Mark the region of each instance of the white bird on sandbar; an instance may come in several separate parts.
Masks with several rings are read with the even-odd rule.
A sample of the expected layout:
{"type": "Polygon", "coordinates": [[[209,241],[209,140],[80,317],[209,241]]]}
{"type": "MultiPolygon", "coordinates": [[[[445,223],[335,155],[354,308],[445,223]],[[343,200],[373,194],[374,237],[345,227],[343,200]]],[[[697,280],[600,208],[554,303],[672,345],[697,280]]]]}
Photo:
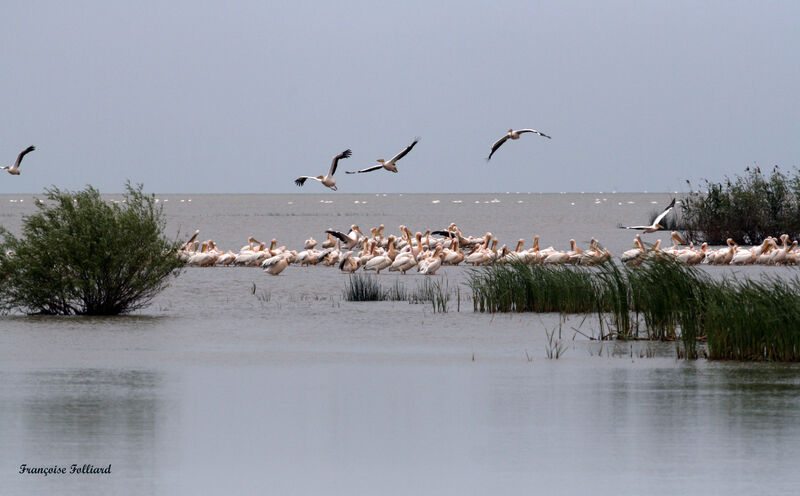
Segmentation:
{"type": "Polygon", "coordinates": [[[35,150],[35,146],[30,146],[21,152],[20,152],[15,162],[12,166],[8,166],[0,167],[0,169],[6,170],[9,173],[13,175],[19,175],[20,173],[19,167],[23,158],[26,154],[31,152],[35,150]]]}
{"type": "Polygon", "coordinates": [[[674,208],[675,204],[675,198],[673,198],[669,205],[656,217],[651,225],[631,226],[624,226],[620,225],[617,227],[627,229],[642,230],[644,235],[646,233],[651,233],[665,228],[658,223],[674,208]]]}
{"type": "Polygon", "coordinates": [[[300,176],[295,181],[296,186],[303,186],[307,179],[312,179],[320,181],[325,186],[335,191],[337,190],[336,183],[333,177],[340,159],[349,157],[353,154],[349,148],[334,157],[327,175],[325,176],[300,176]]]}
{"type": "Polygon", "coordinates": [[[420,138],[416,137],[413,142],[402,151],[387,161],[384,159],[377,159],[378,165],[355,171],[346,171],[346,174],[366,173],[384,168],[389,171],[396,173],[398,172],[396,165],[396,162],[403,158],[407,154],[411,151],[415,145],[419,142],[420,138]]]}
{"type": "Polygon", "coordinates": [[[538,135],[546,138],[551,139],[551,137],[539,131],[532,129],[523,129],[517,130],[509,129],[508,133],[503,137],[496,141],[492,146],[491,151],[489,155],[486,160],[489,161],[494,153],[509,139],[516,140],[520,138],[520,134],[527,133],[534,133],[538,135]]]}

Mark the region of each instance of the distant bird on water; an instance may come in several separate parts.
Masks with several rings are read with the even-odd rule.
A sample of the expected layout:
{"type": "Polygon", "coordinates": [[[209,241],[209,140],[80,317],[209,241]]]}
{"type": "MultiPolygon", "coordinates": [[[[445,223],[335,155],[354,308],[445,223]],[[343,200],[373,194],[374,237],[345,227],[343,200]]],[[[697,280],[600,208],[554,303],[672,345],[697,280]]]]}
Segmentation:
{"type": "Polygon", "coordinates": [[[520,134],[527,133],[534,133],[546,138],[551,139],[551,137],[543,133],[533,129],[523,129],[517,130],[509,129],[508,133],[503,137],[495,142],[492,146],[491,151],[489,155],[486,160],[489,161],[494,153],[509,139],[516,140],[520,138],[520,134]]]}
{"type": "Polygon", "coordinates": [[[19,154],[15,162],[12,166],[5,166],[0,168],[5,170],[9,173],[13,175],[18,175],[21,173],[19,167],[23,158],[26,154],[31,152],[35,150],[35,146],[29,146],[19,154]]]}
{"type": "Polygon", "coordinates": [[[618,228],[641,230],[645,233],[651,233],[665,228],[658,223],[675,207],[675,198],[673,198],[669,205],[656,217],[651,225],[647,226],[630,226],[630,227],[619,225],[618,228]]]}
{"type": "Polygon", "coordinates": [[[412,150],[415,145],[421,140],[418,136],[414,141],[401,152],[396,155],[388,161],[381,159],[376,160],[381,164],[356,171],[346,171],[346,174],[364,173],[374,171],[383,168],[389,171],[396,173],[398,172],[396,165],[396,163],[412,150]]]}
{"type": "Polygon", "coordinates": [[[307,179],[312,179],[320,181],[325,186],[335,191],[337,190],[336,183],[333,178],[333,176],[336,171],[339,159],[350,157],[352,153],[350,149],[347,149],[334,157],[327,175],[325,176],[318,176],[314,177],[310,176],[301,176],[294,181],[297,186],[303,186],[307,179]]]}

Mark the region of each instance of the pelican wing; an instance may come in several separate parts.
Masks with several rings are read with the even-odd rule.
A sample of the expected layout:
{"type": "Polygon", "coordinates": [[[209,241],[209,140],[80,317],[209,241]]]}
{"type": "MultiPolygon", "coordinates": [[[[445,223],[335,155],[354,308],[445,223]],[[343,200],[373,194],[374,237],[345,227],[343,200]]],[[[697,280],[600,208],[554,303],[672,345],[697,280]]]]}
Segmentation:
{"type": "Polygon", "coordinates": [[[365,169],[354,171],[347,171],[344,173],[349,174],[364,173],[373,171],[378,170],[383,168],[383,164],[379,164],[365,169]]]}
{"type": "Polygon", "coordinates": [[[435,235],[449,237],[453,238],[456,237],[456,234],[450,231],[444,230],[437,230],[430,233],[433,235],[435,235]]]}
{"type": "Polygon", "coordinates": [[[266,268],[276,264],[284,258],[283,255],[277,255],[264,260],[261,266],[262,268],[266,268]]]}
{"type": "Polygon", "coordinates": [[[501,146],[509,139],[509,138],[508,134],[495,142],[492,146],[491,151],[489,155],[486,160],[489,161],[494,153],[495,153],[497,149],[501,146]]]}
{"type": "Polygon", "coordinates": [[[675,198],[673,198],[669,205],[665,208],[665,210],[658,215],[655,219],[652,225],[656,225],[674,208],[675,204],[675,198]]]}
{"type": "Polygon", "coordinates": [[[534,133],[546,138],[551,139],[551,137],[539,131],[532,129],[523,129],[516,131],[518,134],[527,133],[534,133]]]}
{"type": "Polygon", "coordinates": [[[325,232],[329,234],[330,234],[343,242],[347,243],[352,241],[352,239],[345,234],[338,231],[332,230],[326,230],[325,232]]]}
{"type": "Polygon", "coordinates": [[[407,153],[411,151],[415,145],[419,142],[420,138],[418,137],[416,138],[415,138],[411,145],[407,147],[401,152],[394,156],[389,162],[395,162],[403,158],[407,153]]]}
{"type": "Polygon", "coordinates": [[[294,181],[297,186],[303,186],[306,180],[309,179],[316,179],[315,177],[307,176],[303,176],[299,177],[294,181]]]}
{"type": "Polygon", "coordinates": [[[35,146],[29,146],[19,154],[13,166],[11,167],[14,169],[18,169],[24,156],[28,153],[29,153],[35,150],[35,146]]]}
{"type": "Polygon", "coordinates": [[[349,158],[352,154],[351,150],[347,149],[334,157],[328,174],[330,176],[334,176],[339,160],[343,158],[349,158]]]}
{"type": "Polygon", "coordinates": [[[616,227],[626,229],[643,230],[651,228],[653,226],[627,226],[619,225],[616,227]]]}
{"type": "Polygon", "coordinates": [[[321,262],[322,261],[332,252],[333,252],[333,248],[329,248],[325,250],[324,250],[317,255],[316,259],[317,263],[321,262]]]}

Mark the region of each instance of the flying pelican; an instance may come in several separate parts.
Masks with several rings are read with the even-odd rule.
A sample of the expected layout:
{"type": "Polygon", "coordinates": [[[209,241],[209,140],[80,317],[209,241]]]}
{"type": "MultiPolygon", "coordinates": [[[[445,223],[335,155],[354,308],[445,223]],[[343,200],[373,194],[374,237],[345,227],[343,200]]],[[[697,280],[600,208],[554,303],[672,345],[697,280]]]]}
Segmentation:
{"type": "Polygon", "coordinates": [[[388,161],[381,159],[376,160],[381,164],[364,169],[355,171],[346,171],[346,174],[364,173],[374,171],[383,168],[389,171],[396,173],[398,172],[396,165],[396,162],[401,159],[419,142],[420,138],[416,137],[413,142],[402,151],[388,161]]]}
{"type": "Polygon", "coordinates": [[[651,225],[647,226],[618,226],[619,228],[641,230],[643,231],[643,234],[650,233],[665,228],[658,223],[674,208],[675,202],[675,198],[673,198],[669,205],[656,217],[651,225]]]}
{"type": "Polygon", "coordinates": [[[0,168],[5,170],[9,173],[13,175],[19,175],[20,173],[19,167],[23,158],[26,154],[31,152],[35,150],[35,146],[29,146],[19,154],[15,162],[12,166],[5,166],[0,168]]]}
{"type": "Polygon", "coordinates": [[[533,129],[523,129],[517,130],[509,129],[508,133],[503,137],[496,141],[493,145],[490,153],[486,160],[489,161],[494,153],[509,139],[515,140],[519,139],[521,133],[534,133],[546,138],[551,139],[551,137],[543,133],[533,129]]]}
{"type": "Polygon", "coordinates": [[[307,179],[312,179],[320,181],[325,186],[335,191],[337,190],[336,183],[333,178],[335,172],[340,159],[350,157],[352,153],[350,149],[348,149],[334,157],[327,176],[318,176],[314,177],[310,176],[301,176],[294,181],[297,186],[303,186],[307,179]]]}

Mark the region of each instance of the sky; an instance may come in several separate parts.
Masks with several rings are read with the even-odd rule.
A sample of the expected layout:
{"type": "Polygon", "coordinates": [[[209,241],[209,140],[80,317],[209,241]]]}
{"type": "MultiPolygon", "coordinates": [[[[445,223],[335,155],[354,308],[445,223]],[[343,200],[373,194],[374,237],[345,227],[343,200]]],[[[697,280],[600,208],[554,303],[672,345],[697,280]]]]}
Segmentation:
{"type": "Polygon", "coordinates": [[[686,183],[741,173],[748,165],[795,167],[800,153],[800,2],[705,1],[397,2],[352,1],[230,2],[187,0],[122,2],[34,0],[1,4],[0,165],[11,165],[19,151],[31,144],[38,148],[24,159],[20,177],[0,172],[0,193],[39,193],[49,185],[75,190],[90,184],[107,193],[121,192],[126,179],[159,193],[329,193],[319,182],[307,182],[301,191],[292,181],[298,176],[326,174],[333,156],[350,147],[353,157],[340,162],[336,177],[340,193],[448,192],[687,191],[686,183]],[[386,171],[346,176],[343,171],[368,167],[401,151],[418,135],[422,141],[399,163],[397,175],[386,171]],[[488,149],[510,128],[535,128],[553,137],[551,141],[531,134],[505,144],[487,164],[488,149]]]}

